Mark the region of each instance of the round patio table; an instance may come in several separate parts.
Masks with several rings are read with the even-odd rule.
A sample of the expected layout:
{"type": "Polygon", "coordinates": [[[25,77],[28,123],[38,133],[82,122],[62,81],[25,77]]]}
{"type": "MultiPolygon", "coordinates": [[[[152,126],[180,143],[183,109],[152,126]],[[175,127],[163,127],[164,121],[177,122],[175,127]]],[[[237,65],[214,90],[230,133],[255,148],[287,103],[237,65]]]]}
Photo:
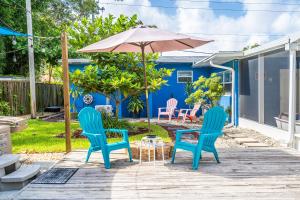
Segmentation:
{"type": "Polygon", "coordinates": [[[156,156],[155,158],[156,148],[157,147],[161,146],[162,152],[162,158],[164,163],[164,143],[162,139],[162,138],[155,136],[156,137],[152,137],[146,136],[141,139],[139,147],[140,151],[140,165],[142,162],[142,153],[143,147],[149,148],[148,149],[148,162],[151,162],[151,157],[150,159],[151,153],[151,147],[153,147],[153,159],[154,165],[155,167],[156,156]]]}

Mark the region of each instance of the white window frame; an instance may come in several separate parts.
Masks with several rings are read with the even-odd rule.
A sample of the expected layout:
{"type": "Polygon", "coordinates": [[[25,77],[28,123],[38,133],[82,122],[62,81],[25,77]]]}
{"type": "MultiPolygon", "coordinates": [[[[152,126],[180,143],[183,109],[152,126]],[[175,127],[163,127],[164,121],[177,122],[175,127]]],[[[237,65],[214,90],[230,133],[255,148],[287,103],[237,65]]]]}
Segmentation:
{"type": "Polygon", "coordinates": [[[191,82],[193,82],[193,70],[177,70],[177,83],[188,83],[186,82],[179,81],[179,78],[184,77],[190,77],[190,76],[182,76],[178,74],[181,72],[189,72],[190,73],[191,71],[191,78],[191,82]]]}
{"type": "MultiPolygon", "coordinates": [[[[231,71],[229,70],[223,70],[225,71],[218,72],[217,75],[221,77],[222,77],[222,82],[220,83],[224,86],[222,87],[225,88],[225,85],[230,84],[232,84],[232,76],[231,79],[229,82],[225,82],[225,75],[226,71],[227,73],[231,71]]],[[[225,96],[231,96],[231,91],[229,95],[229,93],[225,93],[224,97],[225,96]]]]}

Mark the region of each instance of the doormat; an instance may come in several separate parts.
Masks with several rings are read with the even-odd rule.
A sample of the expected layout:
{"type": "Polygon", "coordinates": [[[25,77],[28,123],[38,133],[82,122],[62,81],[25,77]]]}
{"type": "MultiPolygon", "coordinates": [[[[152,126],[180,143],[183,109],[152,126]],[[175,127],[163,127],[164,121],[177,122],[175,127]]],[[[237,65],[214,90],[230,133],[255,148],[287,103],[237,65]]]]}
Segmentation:
{"type": "Polygon", "coordinates": [[[64,184],[77,172],[78,168],[53,168],[44,173],[32,182],[32,184],[64,184]]]}

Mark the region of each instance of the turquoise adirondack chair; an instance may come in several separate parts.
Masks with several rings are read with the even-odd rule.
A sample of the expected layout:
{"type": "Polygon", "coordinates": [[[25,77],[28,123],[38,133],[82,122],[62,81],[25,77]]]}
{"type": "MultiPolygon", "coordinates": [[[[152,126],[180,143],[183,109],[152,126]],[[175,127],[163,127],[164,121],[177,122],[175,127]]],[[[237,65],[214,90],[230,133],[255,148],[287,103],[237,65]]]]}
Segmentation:
{"type": "Polygon", "coordinates": [[[83,131],[82,134],[88,138],[90,145],[86,158],[87,163],[92,152],[99,151],[101,150],[103,156],[105,168],[108,169],[110,168],[110,152],[114,150],[123,149],[128,149],[129,157],[130,162],[132,162],[132,155],[129,142],[128,135],[128,130],[118,129],[104,129],[103,127],[101,113],[93,108],[89,107],[84,107],[78,115],[80,125],[83,131]],[[113,143],[108,144],[106,134],[108,132],[122,133],[123,139],[121,142],[113,143]]]}
{"type": "Polygon", "coordinates": [[[172,161],[170,162],[174,164],[176,152],[177,149],[182,149],[187,151],[191,151],[193,154],[193,162],[192,166],[194,170],[197,170],[199,165],[199,161],[201,158],[201,152],[204,151],[213,153],[215,158],[218,163],[220,162],[219,160],[217,151],[215,147],[215,142],[217,138],[223,134],[222,130],[224,126],[226,119],[226,114],[222,107],[213,107],[205,113],[204,118],[203,125],[201,129],[197,129],[179,130],[176,131],[176,139],[172,156],[172,161]],[[197,143],[191,143],[187,141],[182,141],[181,138],[184,133],[190,133],[193,132],[197,132],[201,135],[199,135],[197,143]]]}

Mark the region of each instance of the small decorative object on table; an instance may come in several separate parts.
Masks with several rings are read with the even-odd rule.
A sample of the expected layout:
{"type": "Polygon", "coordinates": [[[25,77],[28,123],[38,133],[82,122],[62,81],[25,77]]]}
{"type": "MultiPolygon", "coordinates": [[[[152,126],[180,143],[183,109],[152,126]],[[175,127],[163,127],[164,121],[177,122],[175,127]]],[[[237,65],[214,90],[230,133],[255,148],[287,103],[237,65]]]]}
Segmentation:
{"type": "Polygon", "coordinates": [[[143,137],[140,142],[140,148],[139,146],[140,152],[140,165],[142,162],[142,154],[143,146],[148,147],[148,160],[150,163],[151,159],[151,147],[153,147],[153,157],[154,165],[155,167],[156,156],[155,158],[156,147],[161,146],[162,154],[162,159],[164,163],[164,143],[162,139],[163,138],[158,137],[155,135],[148,135],[144,137],[143,137]]]}

